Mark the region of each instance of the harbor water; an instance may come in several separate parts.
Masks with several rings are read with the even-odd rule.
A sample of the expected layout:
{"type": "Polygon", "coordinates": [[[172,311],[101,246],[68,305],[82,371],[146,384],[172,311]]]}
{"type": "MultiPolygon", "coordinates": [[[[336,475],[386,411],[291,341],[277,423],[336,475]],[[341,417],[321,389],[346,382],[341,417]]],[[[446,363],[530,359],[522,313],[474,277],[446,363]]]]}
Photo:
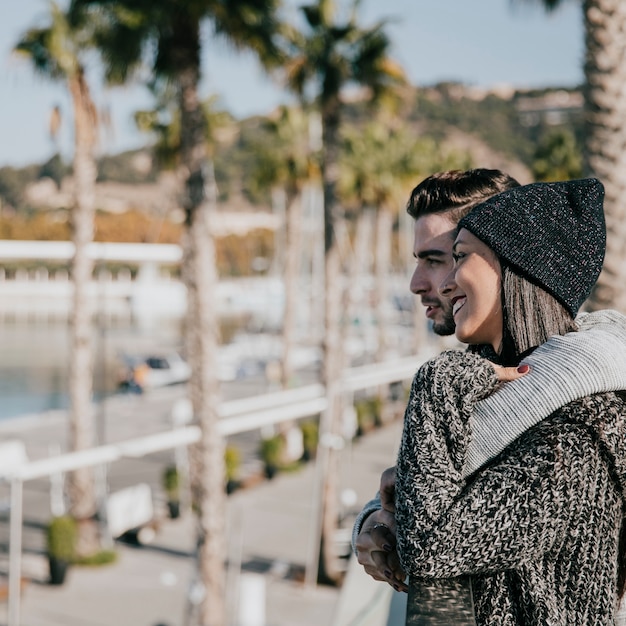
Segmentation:
{"type": "MultiPolygon", "coordinates": [[[[0,326],[0,420],[58,409],[68,408],[68,377],[70,340],[69,325],[64,323],[3,322],[0,326]]],[[[140,354],[156,350],[180,350],[182,345],[181,323],[168,322],[147,330],[126,324],[104,329],[94,329],[93,343],[94,349],[94,400],[116,392],[123,363],[122,354],[140,354]]]]}

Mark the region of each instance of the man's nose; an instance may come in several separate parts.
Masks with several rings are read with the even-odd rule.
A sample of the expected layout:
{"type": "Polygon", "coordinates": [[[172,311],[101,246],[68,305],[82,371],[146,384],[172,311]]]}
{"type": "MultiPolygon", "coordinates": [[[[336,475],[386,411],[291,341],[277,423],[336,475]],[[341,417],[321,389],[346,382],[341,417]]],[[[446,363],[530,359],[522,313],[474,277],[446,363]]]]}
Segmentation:
{"type": "Polygon", "coordinates": [[[418,295],[425,293],[430,290],[430,283],[424,277],[420,271],[420,268],[416,268],[411,278],[410,285],[410,290],[413,294],[418,295]]]}

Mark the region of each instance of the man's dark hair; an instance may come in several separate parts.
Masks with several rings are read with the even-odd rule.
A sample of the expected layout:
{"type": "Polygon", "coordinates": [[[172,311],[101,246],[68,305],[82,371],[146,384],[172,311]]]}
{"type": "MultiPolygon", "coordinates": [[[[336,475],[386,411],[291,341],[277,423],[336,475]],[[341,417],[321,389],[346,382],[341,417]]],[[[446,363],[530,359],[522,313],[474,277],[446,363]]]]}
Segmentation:
{"type": "Polygon", "coordinates": [[[415,219],[425,215],[437,213],[449,213],[450,220],[457,222],[468,213],[474,207],[490,197],[509,189],[520,186],[520,183],[506,173],[496,169],[477,168],[465,171],[453,170],[433,174],[422,181],[413,189],[407,205],[407,212],[415,219]]]}

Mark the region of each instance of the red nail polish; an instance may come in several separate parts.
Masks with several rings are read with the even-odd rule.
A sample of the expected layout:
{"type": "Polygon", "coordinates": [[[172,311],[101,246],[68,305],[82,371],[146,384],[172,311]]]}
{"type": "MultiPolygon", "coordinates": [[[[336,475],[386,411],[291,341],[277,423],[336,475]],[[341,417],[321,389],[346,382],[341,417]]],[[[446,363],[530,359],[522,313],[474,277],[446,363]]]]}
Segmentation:
{"type": "Polygon", "coordinates": [[[530,366],[526,364],[524,364],[517,367],[517,372],[521,374],[525,374],[526,373],[530,370],[530,366]]]}

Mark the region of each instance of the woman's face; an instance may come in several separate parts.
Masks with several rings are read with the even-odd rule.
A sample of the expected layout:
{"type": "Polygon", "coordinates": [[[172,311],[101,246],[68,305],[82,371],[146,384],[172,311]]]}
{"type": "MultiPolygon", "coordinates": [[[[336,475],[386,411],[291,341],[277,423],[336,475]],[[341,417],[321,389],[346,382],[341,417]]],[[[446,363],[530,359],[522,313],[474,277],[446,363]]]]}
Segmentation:
{"type": "Polygon", "coordinates": [[[501,267],[496,255],[489,247],[467,230],[461,229],[455,240],[453,248],[454,267],[440,287],[440,294],[451,301],[456,329],[455,334],[460,341],[470,344],[490,344],[497,353],[501,346],[503,331],[503,317],[501,297],[501,267]]]}

